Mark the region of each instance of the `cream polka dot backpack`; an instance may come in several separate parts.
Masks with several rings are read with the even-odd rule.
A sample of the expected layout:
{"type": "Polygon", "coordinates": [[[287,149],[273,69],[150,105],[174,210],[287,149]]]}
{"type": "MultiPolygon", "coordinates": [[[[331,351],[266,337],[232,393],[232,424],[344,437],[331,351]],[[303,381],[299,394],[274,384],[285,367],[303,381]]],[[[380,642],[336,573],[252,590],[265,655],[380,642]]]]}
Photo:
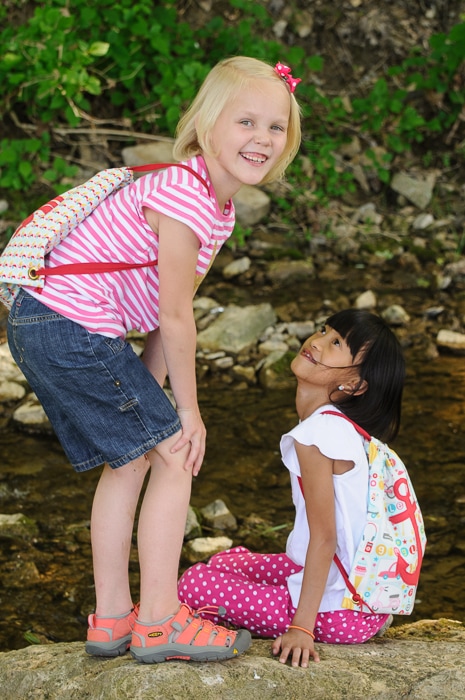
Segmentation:
{"type": "Polygon", "coordinates": [[[138,264],[129,262],[89,263],[61,265],[53,268],[45,267],[44,258],[53,249],[103,201],[113,192],[133,182],[135,172],[148,172],[176,165],[187,170],[196,177],[209,189],[207,182],[189,166],[182,164],[159,163],[130,167],[112,168],[101,171],[84,183],[51,200],[35,211],[21,223],[6,246],[0,258],[0,302],[10,309],[21,286],[43,288],[46,275],[81,274],[90,274],[98,272],[109,272],[143,266],[156,265],[157,261],[138,264]]]}

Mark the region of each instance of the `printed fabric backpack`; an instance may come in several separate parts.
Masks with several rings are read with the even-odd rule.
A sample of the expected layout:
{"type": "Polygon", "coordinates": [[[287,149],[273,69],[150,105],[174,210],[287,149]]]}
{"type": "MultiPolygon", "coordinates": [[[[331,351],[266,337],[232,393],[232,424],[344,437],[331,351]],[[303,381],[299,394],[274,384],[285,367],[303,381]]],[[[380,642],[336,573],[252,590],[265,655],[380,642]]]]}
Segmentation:
{"type": "Polygon", "coordinates": [[[209,185],[199,174],[187,165],[176,163],[158,163],[131,167],[112,168],[101,171],[84,183],[49,201],[26,218],[15,231],[0,257],[0,302],[10,309],[21,286],[30,286],[43,289],[45,275],[84,274],[122,270],[157,265],[157,260],[145,263],[117,262],[77,263],[45,268],[44,257],[55,247],[103,201],[114,191],[134,182],[134,172],[147,172],[174,166],[185,169],[199,179],[209,192],[209,185]]]}
{"type": "Polygon", "coordinates": [[[409,615],[413,609],[426,542],[424,523],[419,505],[405,465],[395,452],[387,445],[369,434],[344,414],[334,411],[325,411],[321,413],[336,415],[349,421],[363,438],[369,466],[369,479],[367,513],[367,520],[349,572],[345,570],[338,556],[334,554],[334,560],[344,578],[346,586],[342,603],[343,608],[371,613],[409,615]]]}

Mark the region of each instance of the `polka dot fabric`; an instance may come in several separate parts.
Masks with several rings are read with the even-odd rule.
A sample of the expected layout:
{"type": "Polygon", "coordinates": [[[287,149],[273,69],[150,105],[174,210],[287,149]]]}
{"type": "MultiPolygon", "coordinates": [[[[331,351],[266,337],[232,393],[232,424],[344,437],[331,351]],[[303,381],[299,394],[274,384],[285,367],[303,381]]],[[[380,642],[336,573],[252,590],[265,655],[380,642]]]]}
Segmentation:
{"type": "MultiPolygon", "coordinates": [[[[265,554],[253,553],[243,547],[237,547],[213,556],[207,564],[199,563],[189,568],[180,579],[178,587],[179,599],[195,609],[207,605],[222,606],[227,610],[223,619],[239,627],[247,629],[257,636],[274,638],[286,632],[295,614],[287,587],[287,578],[302,569],[289,559],[286,554],[265,554]]],[[[321,643],[340,644],[353,644],[362,643],[375,635],[387,619],[388,615],[376,615],[341,609],[333,612],[318,613],[314,630],[316,641],[321,643]]],[[[218,623],[219,617],[204,615],[218,623]]]]}

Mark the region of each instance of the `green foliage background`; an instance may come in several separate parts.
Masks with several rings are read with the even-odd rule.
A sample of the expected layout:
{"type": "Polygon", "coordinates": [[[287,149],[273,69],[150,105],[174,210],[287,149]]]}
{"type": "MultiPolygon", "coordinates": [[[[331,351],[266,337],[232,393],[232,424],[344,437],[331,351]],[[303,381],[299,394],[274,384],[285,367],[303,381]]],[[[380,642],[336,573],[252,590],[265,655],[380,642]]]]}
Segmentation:
{"type": "MultiPolygon", "coordinates": [[[[48,181],[56,192],[66,190],[77,169],[60,147],[59,128],[88,128],[100,120],[134,132],[172,136],[181,112],[188,105],[210,68],[225,56],[241,54],[254,56],[273,64],[279,60],[292,66],[294,74],[304,79],[297,92],[304,111],[302,154],[311,165],[313,194],[320,203],[356,187],[351,172],[340,167],[335,152],[358,132],[370,146],[365,153],[365,167],[374,170],[379,181],[387,183],[390,177],[389,163],[398,155],[416,151],[429,163],[442,158],[442,162],[463,158],[465,146],[451,147],[450,134],[465,117],[464,63],[465,57],[465,24],[460,22],[447,34],[434,34],[427,48],[417,47],[400,65],[392,66],[363,93],[350,101],[325,95],[314,78],[323,67],[323,57],[307,55],[301,46],[286,46],[271,38],[273,20],[264,4],[238,0],[228,1],[236,16],[233,30],[221,16],[214,16],[204,25],[194,28],[180,17],[178,0],[93,0],[48,0],[46,4],[28,0],[6,0],[0,8],[0,104],[5,136],[0,140],[0,189],[24,191],[40,181],[48,181]]],[[[302,170],[302,160],[297,158],[289,173],[296,197],[305,177],[302,170]]]]}

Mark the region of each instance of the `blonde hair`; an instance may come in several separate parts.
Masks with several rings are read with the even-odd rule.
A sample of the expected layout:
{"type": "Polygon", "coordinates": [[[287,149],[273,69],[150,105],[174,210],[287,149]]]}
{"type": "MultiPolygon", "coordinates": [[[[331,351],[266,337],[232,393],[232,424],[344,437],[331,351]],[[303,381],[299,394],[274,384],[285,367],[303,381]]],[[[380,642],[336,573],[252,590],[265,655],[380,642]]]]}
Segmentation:
{"type": "Polygon", "coordinates": [[[252,83],[259,80],[271,80],[288,91],[290,99],[290,111],[286,146],[280,158],[262,181],[262,184],[283,178],[286,169],[298,152],[301,140],[301,110],[294,96],[273,67],[257,59],[241,56],[237,56],[220,61],[208,74],[195,98],[185,114],[181,117],[176,130],[176,139],[173,151],[174,158],[179,161],[185,160],[202,153],[214,156],[210,144],[210,133],[226,104],[252,83]]]}

